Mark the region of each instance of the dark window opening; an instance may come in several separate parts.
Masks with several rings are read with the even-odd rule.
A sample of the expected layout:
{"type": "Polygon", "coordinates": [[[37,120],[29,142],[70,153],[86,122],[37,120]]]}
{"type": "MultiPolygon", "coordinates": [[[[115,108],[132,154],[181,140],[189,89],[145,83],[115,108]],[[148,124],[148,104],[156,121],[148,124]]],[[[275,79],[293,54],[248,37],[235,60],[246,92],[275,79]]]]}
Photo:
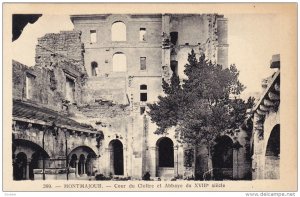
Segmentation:
{"type": "Polygon", "coordinates": [[[278,157],[280,154],[280,125],[278,124],[272,129],[268,142],[266,150],[266,156],[271,156],[278,157]]]}
{"type": "Polygon", "coordinates": [[[147,101],[147,93],[140,93],[140,101],[147,101]]]}
{"type": "Polygon", "coordinates": [[[186,43],[184,44],[188,46],[189,44],[190,43],[186,43]]]}
{"type": "Polygon", "coordinates": [[[85,174],[85,157],[82,153],[79,158],[78,167],[78,174],[80,175],[85,174]]]}
{"type": "Polygon", "coordinates": [[[97,76],[97,70],[98,66],[97,62],[92,62],[91,65],[92,72],[92,76],[97,76]]]}
{"type": "Polygon", "coordinates": [[[146,70],[146,57],[140,57],[140,70],[146,70]]]}
{"type": "Polygon", "coordinates": [[[140,107],[140,115],[143,115],[145,112],[145,107],[140,107]]]}
{"type": "Polygon", "coordinates": [[[178,61],[173,61],[175,60],[171,61],[171,68],[172,72],[176,74],[177,76],[178,74],[178,61]]]}
{"type": "Polygon", "coordinates": [[[147,90],[147,85],[140,85],[140,90],[147,90]]]}
{"type": "Polygon", "coordinates": [[[66,100],[71,101],[69,102],[73,103],[75,99],[75,84],[74,80],[68,77],[66,77],[66,100]]]}
{"type": "Polygon", "coordinates": [[[174,167],[174,153],[173,144],[172,140],[166,137],[162,139],[161,139],[158,144],[158,153],[159,167],[174,167]]]}
{"type": "Polygon", "coordinates": [[[14,180],[26,180],[27,168],[27,157],[25,153],[21,152],[22,153],[18,153],[15,159],[15,161],[13,165],[13,176],[14,180]]]}
{"type": "Polygon", "coordinates": [[[170,32],[171,42],[174,46],[175,45],[177,44],[178,36],[178,32],[170,32]]]}

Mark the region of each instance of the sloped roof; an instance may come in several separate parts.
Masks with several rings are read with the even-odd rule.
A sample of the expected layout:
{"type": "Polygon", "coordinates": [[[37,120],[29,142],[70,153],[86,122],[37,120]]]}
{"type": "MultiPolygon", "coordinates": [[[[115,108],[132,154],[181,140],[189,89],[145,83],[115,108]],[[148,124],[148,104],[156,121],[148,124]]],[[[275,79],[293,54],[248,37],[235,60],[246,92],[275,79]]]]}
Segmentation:
{"type": "Polygon", "coordinates": [[[13,119],[16,120],[34,123],[43,125],[52,126],[53,124],[60,127],[72,130],[77,131],[92,133],[103,135],[102,131],[98,131],[90,125],[80,123],[76,121],[71,119],[60,113],[50,109],[43,106],[39,106],[38,104],[31,103],[19,100],[13,100],[13,119]]]}

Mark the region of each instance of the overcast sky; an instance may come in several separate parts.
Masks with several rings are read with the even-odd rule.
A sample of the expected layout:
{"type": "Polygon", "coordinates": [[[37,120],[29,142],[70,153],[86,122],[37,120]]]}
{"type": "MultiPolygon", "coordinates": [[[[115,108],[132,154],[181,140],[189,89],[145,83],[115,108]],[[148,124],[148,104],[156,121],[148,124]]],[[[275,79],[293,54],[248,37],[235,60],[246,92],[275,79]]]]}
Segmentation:
{"type": "MultiPolygon", "coordinates": [[[[242,15],[225,15],[228,19],[228,32],[229,54],[229,64],[235,64],[240,72],[240,80],[247,88],[243,94],[246,95],[253,92],[261,92],[261,80],[271,75],[275,71],[269,68],[269,63],[272,55],[280,53],[279,48],[280,39],[279,34],[280,29],[279,20],[275,15],[242,15]]],[[[22,34],[19,39],[12,43],[13,55],[13,59],[32,67],[34,64],[35,50],[35,46],[37,43],[37,38],[41,37],[47,33],[57,33],[64,30],[72,30],[73,26],[68,15],[42,15],[35,24],[28,24],[24,29],[22,34]]]]}

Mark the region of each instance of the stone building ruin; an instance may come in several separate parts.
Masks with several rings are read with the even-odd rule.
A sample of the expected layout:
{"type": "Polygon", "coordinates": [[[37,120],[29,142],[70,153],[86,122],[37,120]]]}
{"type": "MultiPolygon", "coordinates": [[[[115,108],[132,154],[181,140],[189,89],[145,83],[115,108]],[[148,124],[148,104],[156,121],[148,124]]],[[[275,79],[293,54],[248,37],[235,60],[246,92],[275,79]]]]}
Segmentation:
{"type": "Polygon", "coordinates": [[[213,14],[130,14],[126,15],[108,14],[99,14],[95,15],[72,15],[70,19],[74,25],[74,30],[48,34],[38,39],[36,49],[35,66],[29,67],[13,60],[13,160],[15,180],[34,179],[88,179],[98,174],[112,178],[139,180],[148,172],[153,180],[170,180],[175,178],[188,179],[196,176],[200,179],[206,179],[211,171],[205,162],[209,159],[213,162],[222,156],[224,165],[215,166],[218,171],[215,176],[219,179],[251,179],[251,162],[248,158],[249,138],[248,133],[242,130],[231,134],[226,133],[217,141],[228,149],[216,148],[213,158],[208,158],[207,149],[201,146],[195,159],[190,151],[177,141],[174,130],[170,129],[166,135],[155,135],[156,126],[147,115],[147,103],[154,103],[162,92],[162,79],[168,80],[173,72],[184,79],[184,66],[187,62],[187,56],[193,48],[198,58],[203,52],[208,60],[228,68],[227,20],[223,15],[213,14]],[[242,147],[232,148],[237,140],[242,147]]]}

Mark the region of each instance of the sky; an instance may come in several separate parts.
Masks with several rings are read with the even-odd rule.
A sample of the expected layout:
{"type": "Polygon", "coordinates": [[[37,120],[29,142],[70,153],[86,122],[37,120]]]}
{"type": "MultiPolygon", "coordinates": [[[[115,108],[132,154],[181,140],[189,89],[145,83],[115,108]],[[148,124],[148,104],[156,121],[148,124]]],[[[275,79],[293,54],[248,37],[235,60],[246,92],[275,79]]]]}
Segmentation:
{"type": "MultiPolygon", "coordinates": [[[[254,92],[261,92],[261,81],[272,74],[274,70],[269,68],[270,62],[272,55],[281,53],[277,50],[280,48],[280,39],[279,34],[280,30],[279,19],[274,15],[266,15],[237,14],[233,15],[225,15],[228,20],[228,24],[229,64],[235,64],[240,72],[240,80],[246,87],[246,88],[242,95],[242,98],[246,98],[254,92]]],[[[47,33],[58,33],[61,31],[73,29],[73,25],[68,15],[43,15],[36,23],[27,25],[18,39],[12,43],[13,59],[29,66],[34,66],[35,48],[37,43],[37,39],[43,36],[47,33]]]]}

